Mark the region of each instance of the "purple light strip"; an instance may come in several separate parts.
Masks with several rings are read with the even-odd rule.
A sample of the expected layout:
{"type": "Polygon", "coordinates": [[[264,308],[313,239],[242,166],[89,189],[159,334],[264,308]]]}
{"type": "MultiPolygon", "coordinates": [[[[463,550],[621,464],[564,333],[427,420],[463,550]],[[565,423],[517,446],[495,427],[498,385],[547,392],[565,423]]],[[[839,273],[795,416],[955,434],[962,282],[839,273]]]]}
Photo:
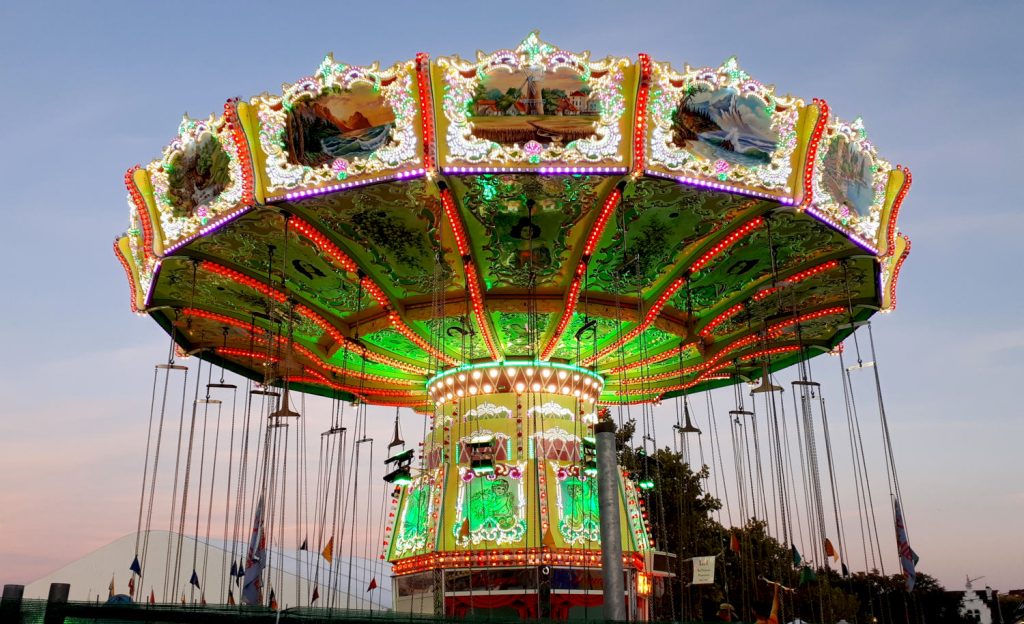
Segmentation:
{"type": "Polygon", "coordinates": [[[144,302],[144,309],[148,309],[150,307],[155,288],[162,264],[162,259],[158,259],[155,264],[153,274],[146,295],[144,302]]]}
{"type": "Polygon", "coordinates": [[[821,212],[812,206],[807,206],[804,210],[810,215],[843,234],[864,249],[877,256],[878,252],[877,248],[863,238],[821,212]]]}
{"type": "Polygon", "coordinates": [[[623,174],[629,171],[627,167],[588,166],[584,167],[553,166],[533,167],[482,167],[456,166],[454,167],[445,167],[441,170],[446,174],[466,174],[470,175],[484,173],[527,173],[550,174],[623,174]]]}
{"type": "Polygon", "coordinates": [[[731,193],[767,199],[778,202],[785,205],[795,205],[797,201],[792,197],[781,195],[775,195],[767,193],[702,179],[683,176],[677,176],[647,169],[644,174],[649,176],[673,180],[681,184],[716,190],[725,191],[731,193]]]}
{"type": "Polygon", "coordinates": [[[393,174],[350,181],[317,188],[291,192],[281,195],[268,197],[266,201],[289,200],[301,199],[368,185],[396,180],[410,179],[423,176],[427,172],[422,168],[402,171],[393,174]]]}
{"type": "Polygon", "coordinates": [[[204,226],[196,233],[179,241],[165,250],[164,256],[172,254],[179,249],[191,242],[216,230],[244,214],[252,210],[253,206],[244,206],[234,212],[220,218],[204,226]]]}

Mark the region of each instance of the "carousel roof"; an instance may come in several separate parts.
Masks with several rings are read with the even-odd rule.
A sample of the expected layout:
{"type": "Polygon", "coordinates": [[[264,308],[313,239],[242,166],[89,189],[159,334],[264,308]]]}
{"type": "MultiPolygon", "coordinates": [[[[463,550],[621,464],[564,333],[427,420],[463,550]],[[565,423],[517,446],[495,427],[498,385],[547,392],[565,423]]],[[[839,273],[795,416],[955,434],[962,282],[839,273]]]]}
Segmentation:
{"type": "Polygon", "coordinates": [[[910,246],[895,221],[911,180],[908,170],[880,158],[859,121],[841,121],[823,100],[787,96],[745,74],[733,58],[716,68],[671,65],[648,57],[596,59],[549,45],[533,34],[517,47],[474,58],[420,56],[387,68],[349,66],[328,56],[313,72],[275,93],[226,102],[222,116],[185,120],[159,160],[127,171],[130,228],[114,244],[129,277],[132,309],[153,317],[187,351],[267,383],[287,379],[294,389],[361,397],[371,403],[426,408],[426,380],[452,367],[488,361],[550,361],[590,369],[605,377],[601,403],[639,402],[759,376],[765,361],[773,370],[833,349],[861,320],[894,307],[897,275],[910,246]]]}

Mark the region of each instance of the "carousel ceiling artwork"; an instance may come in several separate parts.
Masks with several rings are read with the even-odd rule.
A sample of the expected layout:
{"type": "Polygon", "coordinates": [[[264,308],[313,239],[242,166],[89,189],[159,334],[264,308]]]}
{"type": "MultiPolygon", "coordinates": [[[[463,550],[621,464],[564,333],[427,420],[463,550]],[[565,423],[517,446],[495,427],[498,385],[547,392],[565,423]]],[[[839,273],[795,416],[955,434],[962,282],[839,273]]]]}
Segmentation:
{"type": "Polygon", "coordinates": [[[131,309],[160,323],[181,349],[264,383],[429,412],[446,398],[445,380],[472,371],[496,369],[495,378],[514,386],[522,366],[547,366],[587,385],[555,384],[555,391],[591,398],[601,405],[651,401],[752,378],[835,348],[862,320],[895,307],[898,273],[911,245],[896,220],[912,179],[907,169],[884,160],[860,119],[845,122],[823,100],[791,96],[747,74],[735,58],[712,67],[681,65],[648,57],[595,59],[589,52],[566,51],[532,34],[516,47],[465,58],[422,54],[389,67],[348,65],[329,56],[277,92],[227,101],[219,115],[181,121],[176,136],[155,161],[126,172],[129,227],[113,244],[129,280],[131,309]]]}

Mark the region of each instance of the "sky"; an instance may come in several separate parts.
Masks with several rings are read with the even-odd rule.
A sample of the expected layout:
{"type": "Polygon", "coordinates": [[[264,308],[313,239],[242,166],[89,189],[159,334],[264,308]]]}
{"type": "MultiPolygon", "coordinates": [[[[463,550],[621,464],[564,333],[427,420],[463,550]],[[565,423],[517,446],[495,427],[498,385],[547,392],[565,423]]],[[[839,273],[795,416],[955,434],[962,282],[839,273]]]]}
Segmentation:
{"type": "MultiPolygon", "coordinates": [[[[0,2],[0,182],[4,228],[0,265],[4,296],[0,341],[7,351],[0,368],[0,583],[27,583],[136,529],[153,364],[163,358],[168,338],[153,322],[131,315],[125,278],[111,251],[111,240],[128,225],[123,174],[129,166],[156,158],[175,132],[183,111],[198,118],[220,112],[227,97],[257,95],[312,72],[328,51],[347,64],[392,63],[425,51],[435,56],[513,47],[532,30],[566,50],[591,50],[594,56],[650,54],[655,60],[714,67],[734,54],[749,75],[802,98],[823,97],[842,118],[861,117],[884,158],[910,167],[915,182],[900,215],[900,227],[914,242],[899,282],[898,310],[873,322],[877,356],[912,543],[926,571],[951,588],[961,588],[965,573],[1003,591],[1024,586],[1024,472],[1019,468],[1024,429],[1017,384],[1024,373],[1020,255],[1024,215],[1015,189],[1022,165],[1024,118],[1012,108],[1024,100],[1019,24],[1024,22],[1024,2],[692,3],[594,2],[434,3],[397,1],[384,3],[0,2]]],[[[375,410],[370,428],[376,439],[389,439],[392,411],[375,410]]],[[[416,439],[423,420],[405,413],[406,439],[416,439]]],[[[838,412],[843,396],[837,382],[825,387],[838,412]]],[[[668,406],[655,413],[662,429],[675,420],[668,406]]],[[[838,365],[821,357],[821,370],[838,365]]]]}

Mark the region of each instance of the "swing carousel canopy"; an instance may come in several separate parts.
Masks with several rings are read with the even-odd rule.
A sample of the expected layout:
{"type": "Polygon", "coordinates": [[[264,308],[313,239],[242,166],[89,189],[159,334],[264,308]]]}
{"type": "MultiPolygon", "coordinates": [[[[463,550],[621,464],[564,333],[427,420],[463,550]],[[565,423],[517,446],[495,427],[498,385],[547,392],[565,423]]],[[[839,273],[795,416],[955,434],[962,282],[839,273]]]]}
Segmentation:
{"type": "Polygon", "coordinates": [[[465,59],[423,55],[388,67],[347,65],[328,56],[311,72],[273,94],[227,101],[220,116],[184,120],[159,159],[126,172],[130,226],[113,247],[129,278],[131,309],[153,317],[187,351],[269,384],[287,379],[292,388],[426,410],[428,403],[485,391],[484,384],[590,397],[601,403],[645,402],[760,375],[765,359],[773,370],[836,347],[860,320],[895,307],[895,281],[911,244],[895,223],[912,176],[880,157],[859,120],[843,121],[822,100],[791,97],[751,77],[731,58],[719,67],[678,67],[648,57],[596,59],[547,44],[532,34],[517,47],[465,59]]]}

